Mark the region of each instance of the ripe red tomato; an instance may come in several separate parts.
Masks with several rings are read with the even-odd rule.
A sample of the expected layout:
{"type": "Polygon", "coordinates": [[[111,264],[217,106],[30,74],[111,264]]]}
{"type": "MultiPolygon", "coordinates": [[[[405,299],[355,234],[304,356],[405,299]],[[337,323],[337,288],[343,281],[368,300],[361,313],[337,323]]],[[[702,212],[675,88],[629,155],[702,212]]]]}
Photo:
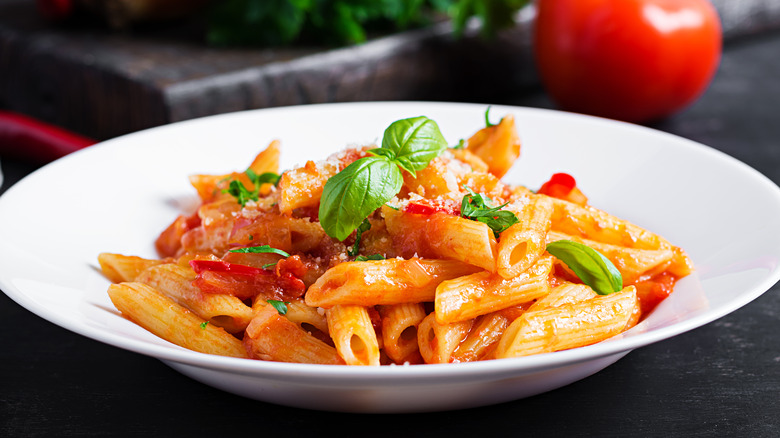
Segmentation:
{"type": "Polygon", "coordinates": [[[722,29],[717,11],[708,0],[538,0],[534,40],[535,56],[542,82],[550,95],[561,109],[638,123],[656,120],[677,112],[695,101],[708,86],[719,64],[722,47],[722,29]]]}

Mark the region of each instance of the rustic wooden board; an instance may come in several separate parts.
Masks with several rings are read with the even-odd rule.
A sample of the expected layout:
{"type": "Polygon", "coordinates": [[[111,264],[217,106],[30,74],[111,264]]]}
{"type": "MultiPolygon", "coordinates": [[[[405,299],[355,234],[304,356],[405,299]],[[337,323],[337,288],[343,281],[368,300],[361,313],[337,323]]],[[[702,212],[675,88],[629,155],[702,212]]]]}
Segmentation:
{"type": "MultiPolygon", "coordinates": [[[[215,114],[257,108],[313,103],[377,100],[429,100],[503,102],[503,96],[514,95],[537,84],[530,48],[533,8],[527,8],[518,18],[518,27],[502,33],[496,41],[486,41],[472,35],[456,41],[448,23],[372,40],[364,44],[348,48],[218,49],[207,47],[188,27],[176,25],[138,30],[128,33],[114,33],[97,26],[52,27],[40,19],[31,0],[0,0],[0,108],[19,111],[100,140],[153,126],[215,114]]],[[[780,25],[780,4],[773,0],[717,0],[728,38],[780,25]]]]}

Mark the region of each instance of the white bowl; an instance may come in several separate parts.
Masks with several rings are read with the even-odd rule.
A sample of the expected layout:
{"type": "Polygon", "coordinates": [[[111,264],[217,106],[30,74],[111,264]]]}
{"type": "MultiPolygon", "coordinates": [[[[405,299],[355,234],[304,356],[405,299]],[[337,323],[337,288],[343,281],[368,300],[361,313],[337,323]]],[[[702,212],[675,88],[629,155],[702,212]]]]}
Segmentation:
{"type": "Polygon", "coordinates": [[[504,180],[535,188],[559,170],[574,175],[592,204],[658,233],[688,251],[696,266],[696,273],[679,281],[673,293],[643,322],[615,339],[588,347],[522,358],[458,364],[380,367],[376,368],[277,363],[212,356],[183,349],[158,338],[123,318],[114,308],[106,294],[108,283],[97,269],[96,254],[107,251],[155,258],[153,240],[179,213],[193,211],[198,200],[186,177],[194,173],[219,173],[244,169],[259,150],[278,137],[282,143],[282,169],[321,157],[345,146],[377,141],[391,121],[423,114],[437,121],[451,145],[483,126],[485,105],[397,102],[298,106],[228,114],[159,127],[98,144],[43,167],[9,189],[0,200],[0,287],[10,298],[37,315],[74,332],[125,349],[156,357],[184,374],[225,391],[268,402],[313,409],[354,412],[422,412],[481,406],[525,397],[563,386],[601,370],[633,349],[686,332],[732,312],[765,292],[779,279],[780,241],[780,189],[767,178],[736,160],[700,144],[635,125],[555,111],[499,106],[490,109],[493,120],[507,113],[514,114],[523,144],[522,156],[504,180]]]}

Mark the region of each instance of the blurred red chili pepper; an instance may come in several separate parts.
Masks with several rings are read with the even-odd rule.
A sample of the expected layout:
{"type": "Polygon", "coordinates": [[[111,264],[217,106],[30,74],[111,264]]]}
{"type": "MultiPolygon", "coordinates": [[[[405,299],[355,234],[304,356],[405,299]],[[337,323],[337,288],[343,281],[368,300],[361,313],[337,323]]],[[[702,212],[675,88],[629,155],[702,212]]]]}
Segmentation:
{"type": "Polygon", "coordinates": [[[74,4],[73,0],[37,0],[36,3],[39,13],[46,19],[54,21],[61,21],[71,16],[74,8],[74,4]]]}
{"type": "Polygon", "coordinates": [[[0,157],[13,159],[38,164],[45,164],[88,146],[95,144],[95,140],[79,135],[53,125],[42,122],[31,117],[8,111],[0,111],[0,157]]]}

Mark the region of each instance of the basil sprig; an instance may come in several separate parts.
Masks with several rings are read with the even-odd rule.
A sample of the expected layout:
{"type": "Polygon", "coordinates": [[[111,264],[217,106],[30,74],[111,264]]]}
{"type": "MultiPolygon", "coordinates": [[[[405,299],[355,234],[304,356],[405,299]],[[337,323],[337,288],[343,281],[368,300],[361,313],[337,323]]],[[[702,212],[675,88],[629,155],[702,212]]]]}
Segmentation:
{"type": "Polygon", "coordinates": [[[423,116],[395,121],[385,130],[381,147],[369,150],[372,155],[355,161],[327,181],[324,187],[320,202],[319,217],[321,225],[328,235],[340,241],[345,240],[371,213],[394,197],[401,189],[403,182],[402,169],[413,175],[424,168],[443,151],[447,149],[447,143],[440,131],[436,122],[423,116]]]}
{"type": "Polygon", "coordinates": [[[290,303],[279,300],[269,299],[265,301],[271,305],[271,306],[275,308],[280,315],[285,315],[288,311],[287,303],[288,304],[290,303]]]}
{"type": "Polygon", "coordinates": [[[367,231],[371,228],[371,224],[368,219],[364,219],[362,223],[357,227],[355,241],[353,247],[348,251],[348,255],[353,256],[357,256],[359,252],[361,238],[363,233],[367,231]]]}
{"type": "Polygon", "coordinates": [[[605,295],[620,291],[623,287],[621,274],[611,261],[599,252],[584,244],[568,240],[559,240],[547,244],[546,250],[567,265],[580,279],[585,284],[589,286],[598,294],[605,295]]]}
{"type": "Polygon", "coordinates": [[[360,255],[355,258],[355,261],[372,261],[385,260],[384,256],[380,254],[372,254],[374,255],[364,256],[360,255]]]}
{"type": "Polygon", "coordinates": [[[280,175],[272,172],[266,172],[259,175],[251,169],[247,169],[244,173],[247,175],[254,186],[254,189],[250,191],[244,184],[237,180],[232,180],[227,189],[222,191],[234,197],[239,204],[243,207],[250,201],[258,201],[259,199],[260,186],[265,183],[269,183],[277,185],[280,179],[280,175]]]}
{"type": "Polygon", "coordinates": [[[284,257],[290,257],[290,254],[285,251],[275,248],[271,247],[268,245],[258,246],[246,247],[234,249],[229,250],[229,252],[238,253],[272,253],[277,254],[284,257]]]}
{"type": "Polygon", "coordinates": [[[519,221],[517,217],[513,212],[501,209],[508,204],[508,202],[494,208],[492,199],[475,192],[465,185],[464,187],[470,193],[463,197],[461,205],[461,215],[462,217],[484,223],[493,230],[495,236],[498,237],[500,233],[519,221]]]}

